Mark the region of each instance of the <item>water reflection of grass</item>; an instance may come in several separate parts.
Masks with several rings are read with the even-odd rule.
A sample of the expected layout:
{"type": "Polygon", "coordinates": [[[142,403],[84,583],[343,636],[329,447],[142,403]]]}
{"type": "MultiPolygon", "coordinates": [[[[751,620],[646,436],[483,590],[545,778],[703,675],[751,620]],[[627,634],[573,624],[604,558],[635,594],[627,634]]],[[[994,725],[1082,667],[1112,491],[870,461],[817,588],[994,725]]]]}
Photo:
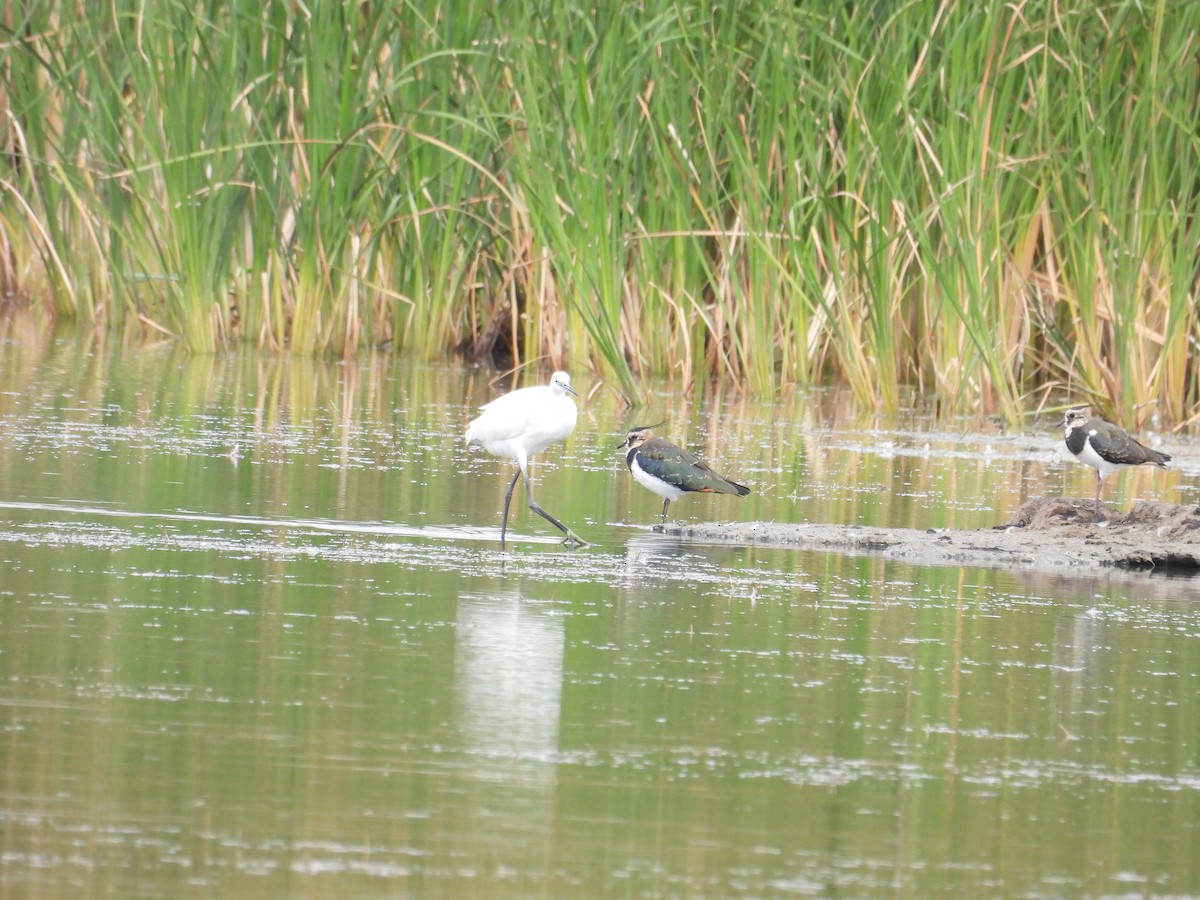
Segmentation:
{"type": "Polygon", "coordinates": [[[1,46],[11,165],[0,189],[0,288],[41,298],[59,314],[166,331],[200,351],[240,338],[273,350],[345,354],[386,341],[428,355],[459,347],[500,359],[594,366],[631,398],[646,374],[725,378],[759,392],[833,378],[849,385],[861,403],[896,411],[905,383],[955,409],[980,409],[1015,423],[1025,408],[1071,394],[1094,399],[1131,426],[1156,415],[1179,423],[1200,410],[1188,345],[1200,334],[1195,275],[1200,84],[1193,75],[1197,4],[1071,3],[1050,8],[1005,4],[816,5],[683,6],[658,0],[638,6],[559,4],[551,15],[523,0],[497,17],[489,4],[272,4],[251,15],[222,3],[114,2],[63,29],[64,4],[47,0],[29,5],[19,36],[1,46]]]}
{"type": "MultiPolygon", "coordinates": [[[[439,526],[497,528],[510,466],[465,448],[462,433],[479,406],[510,386],[492,383],[486,371],[388,353],[369,353],[349,362],[291,354],[263,355],[247,347],[215,355],[189,353],[174,344],[132,347],[107,330],[56,332],[33,326],[33,316],[0,316],[0,417],[9,454],[0,468],[8,499],[37,502],[53,498],[117,502],[149,481],[162,482],[164,510],[218,514],[340,519],[351,509],[364,520],[426,528],[439,526]],[[113,452],[132,462],[115,468],[107,462],[113,452]],[[74,480],[69,490],[55,482],[68,471],[74,480]],[[253,498],[248,506],[235,505],[246,490],[253,498]]],[[[1049,423],[1012,433],[969,416],[954,423],[906,408],[897,417],[865,412],[845,390],[804,390],[783,398],[730,390],[728,384],[683,393],[662,379],[647,379],[648,406],[631,414],[612,392],[593,392],[598,380],[580,375],[580,424],[558,451],[538,460],[533,475],[538,490],[588,529],[587,539],[604,542],[616,525],[640,528],[656,520],[662,502],[634,483],[616,446],[632,423],[666,420],[660,432],[732,474],[754,491],[748,498],[696,497],[679,502],[683,521],[779,521],[911,527],[977,528],[1004,522],[1022,502],[1036,496],[1088,497],[1095,486],[1092,471],[1064,457],[1060,432],[1049,423]]],[[[1170,470],[1123,472],[1112,488],[1111,503],[1125,506],[1137,498],[1186,502],[1191,494],[1187,445],[1168,443],[1180,464],[1170,470]]],[[[522,508],[515,519],[517,534],[542,536],[539,522],[522,508]]]]}

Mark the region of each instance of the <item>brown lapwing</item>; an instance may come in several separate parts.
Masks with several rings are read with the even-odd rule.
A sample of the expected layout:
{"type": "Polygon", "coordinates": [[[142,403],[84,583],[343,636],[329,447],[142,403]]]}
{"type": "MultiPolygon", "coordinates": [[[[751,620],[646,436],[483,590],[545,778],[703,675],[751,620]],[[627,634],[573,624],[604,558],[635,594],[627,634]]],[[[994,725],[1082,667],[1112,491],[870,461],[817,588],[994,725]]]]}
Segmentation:
{"type": "Polygon", "coordinates": [[[564,543],[582,545],[587,544],[569,528],[542,508],[535,500],[527,470],[528,458],[545,450],[551,444],[572,435],[577,419],[577,408],[571,397],[579,394],[571,387],[569,374],[558,370],[552,376],[549,384],[515,390],[482,406],[480,415],[469,423],[466,433],[467,444],[478,443],[494,456],[514,460],[519,468],[506,491],[500,541],[500,548],[504,549],[509,507],[517,479],[523,477],[529,508],[565,533],[564,543]]]}
{"type": "Polygon", "coordinates": [[[1067,409],[1064,416],[1065,442],[1068,449],[1077,460],[1097,470],[1097,481],[1094,508],[1098,513],[1101,506],[1101,493],[1104,477],[1122,467],[1149,464],[1165,467],[1171,456],[1147,447],[1116,426],[1094,415],[1091,408],[1086,406],[1067,409]]]}
{"type": "Polygon", "coordinates": [[[630,430],[618,448],[626,448],[626,463],[635,481],[664,499],[661,522],[665,523],[669,504],[687,493],[719,493],[744,496],[750,493],[750,489],[719,474],[692,453],[654,435],[652,429],[657,426],[644,426],[630,430]]]}

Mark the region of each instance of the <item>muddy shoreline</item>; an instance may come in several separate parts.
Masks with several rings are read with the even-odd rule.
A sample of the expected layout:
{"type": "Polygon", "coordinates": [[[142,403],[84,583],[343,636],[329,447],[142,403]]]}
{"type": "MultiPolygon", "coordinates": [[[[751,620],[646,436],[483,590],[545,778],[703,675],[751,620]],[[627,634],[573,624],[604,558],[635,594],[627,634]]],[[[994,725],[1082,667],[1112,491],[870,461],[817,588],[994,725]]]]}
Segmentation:
{"type": "Polygon", "coordinates": [[[1200,506],[1139,502],[1127,513],[1106,506],[1098,516],[1086,501],[1038,497],[1023,504],[1008,521],[989,528],[966,531],[766,522],[678,525],[666,524],[663,533],[696,540],[875,555],[919,565],[961,565],[1013,568],[1062,569],[1121,569],[1180,575],[1200,575],[1200,506]]]}

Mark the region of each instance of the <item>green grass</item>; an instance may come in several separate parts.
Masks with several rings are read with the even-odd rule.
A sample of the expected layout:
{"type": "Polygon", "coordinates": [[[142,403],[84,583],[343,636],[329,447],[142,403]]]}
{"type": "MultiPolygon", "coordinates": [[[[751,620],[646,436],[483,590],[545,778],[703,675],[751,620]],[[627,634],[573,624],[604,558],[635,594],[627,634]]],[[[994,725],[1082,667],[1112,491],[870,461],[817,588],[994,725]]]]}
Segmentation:
{"type": "Polygon", "coordinates": [[[714,377],[762,394],[788,384],[846,383],[865,407],[894,410],[906,384],[943,409],[1020,421],[1030,409],[1067,400],[1092,402],[1127,425],[1200,421],[1197,369],[1200,190],[1200,4],[1167,2],[765,4],[462,2],[318,4],[112,0],[82,19],[62,0],[34,0],[8,9],[0,50],[0,99],[5,157],[0,164],[0,276],[4,287],[61,316],[172,335],[200,354],[243,340],[273,351],[344,355],[381,343],[433,357],[461,350],[502,364],[589,367],[635,403],[642,374],[667,374],[689,383],[714,377]]]}

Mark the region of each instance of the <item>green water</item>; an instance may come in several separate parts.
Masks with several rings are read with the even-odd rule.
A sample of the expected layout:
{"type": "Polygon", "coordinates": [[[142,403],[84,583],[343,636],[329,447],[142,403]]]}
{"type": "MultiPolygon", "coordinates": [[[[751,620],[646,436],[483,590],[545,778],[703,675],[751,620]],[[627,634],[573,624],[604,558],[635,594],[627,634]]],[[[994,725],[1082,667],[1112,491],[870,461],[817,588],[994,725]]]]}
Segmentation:
{"type": "MultiPolygon", "coordinates": [[[[482,371],[379,357],[345,365],[238,354],[196,360],[164,346],[135,349],[5,321],[0,373],[0,896],[21,897],[428,897],[1143,896],[1200,895],[1200,590],[1189,580],[908,567],[879,559],[689,544],[650,531],[662,502],[632,483],[614,447],[628,425],[653,420],[756,491],[749,498],[686,497],[671,506],[674,519],[821,521],[970,528],[1000,521],[1025,498],[1048,492],[1089,495],[1091,472],[1061,459],[1053,427],[1000,435],[983,422],[881,421],[855,411],[834,391],[763,400],[661,389],[652,408],[627,414],[584,372],[572,373],[584,399],[576,435],[548,453],[535,475],[541,503],[595,544],[567,552],[544,521],[515,506],[508,554],[497,551],[499,512],[510,469],[461,443],[474,407],[495,395],[482,371]]],[[[1190,480],[1178,471],[1124,474],[1107,497],[1195,500],[1190,480]]]]}

